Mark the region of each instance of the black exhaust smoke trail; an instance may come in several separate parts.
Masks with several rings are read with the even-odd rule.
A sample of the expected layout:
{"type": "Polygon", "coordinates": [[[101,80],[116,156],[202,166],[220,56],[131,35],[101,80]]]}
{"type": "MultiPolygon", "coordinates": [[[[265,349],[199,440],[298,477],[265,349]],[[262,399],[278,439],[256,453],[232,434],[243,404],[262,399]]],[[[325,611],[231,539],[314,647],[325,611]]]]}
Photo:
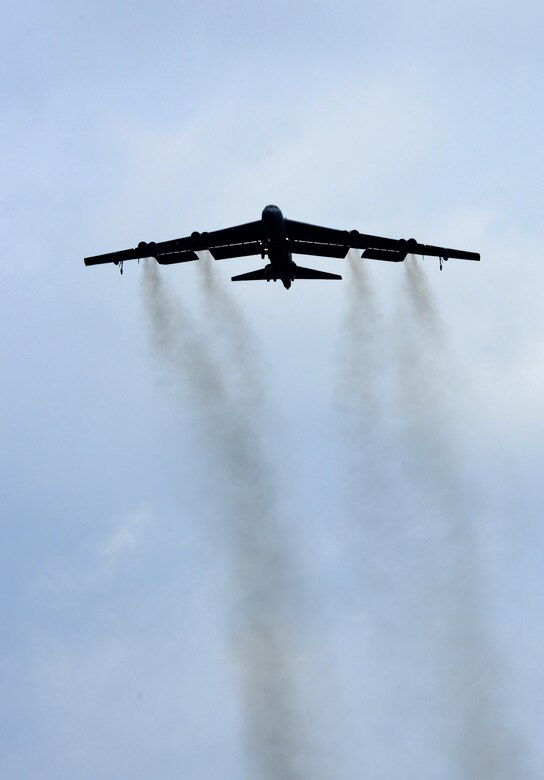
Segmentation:
{"type": "Polygon", "coordinates": [[[251,404],[254,409],[261,404],[263,392],[260,373],[256,369],[258,365],[258,357],[253,334],[247,322],[241,313],[234,300],[212,269],[214,261],[209,252],[203,252],[198,265],[203,295],[203,299],[209,318],[214,322],[214,337],[224,345],[229,365],[229,371],[236,392],[240,401],[251,404]]]}
{"type": "Polygon", "coordinates": [[[519,746],[508,721],[508,710],[501,691],[501,670],[485,626],[485,608],[482,602],[482,587],[478,573],[480,569],[474,524],[477,520],[475,505],[459,474],[447,421],[445,371],[449,353],[444,328],[422,269],[413,256],[406,260],[406,284],[411,322],[406,322],[404,345],[407,352],[402,361],[402,385],[404,392],[408,456],[413,458],[419,472],[420,488],[434,507],[434,521],[445,524],[440,541],[449,551],[447,558],[442,551],[439,558],[447,564],[441,578],[434,577],[433,586],[438,607],[450,624],[444,627],[438,652],[445,662],[442,689],[446,691],[444,709],[454,713],[454,740],[449,749],[460,780],[523,778],[527,776],[521,761],[519,746]]]}
{"type": "MultiPolygon", "coordinates": [[[[405,263],[405,293],[400,317],[396,318],[390,336],[394,348],[390,355],[383,342],[384,330],[364,262],[350,257],[351,275],[344,329],[346,334],[340,386],[342,404],[358,441],[352,443],[352,509],[358,540],[355,546],[363,579],[364,607],[378,653],[373,675],[388,681],[381,695],[385,711],[372,713],[376,724],[384,716],[386,733],[409,737],[420,753],[388,753],[382,760],[390,777],[404,776],[410,759],[413,771],[425,771],[430,749],[450,757],[454,780],[527,778],[507,720],[500,691],[500,670],[494,662],[493,649],[486,634],[480,588],[472,500],[459,475],[448,425],[448,345],[444,327],[422,270],[411,256],[405,263]],[[384,396],[388,362],[397,365],[399,396],[391,408],[384,396]],[[410,688],[414,670],[425,693],[410,688]],[[409,723],[397,715],[407,706],[412,714],[409,723]],[[396,414],[396,433],[389,428],[396,414]]],[[[380,755],[379,735],[372,750],[372,737],[367,735],[371,755],[380,755]]]]}
{"type": "Polygon", "coordinates": [[[347,424],[344,435],[348,448],[350,477],[347,483],[348,532],[351,566],[356,569],[360,588],[359,610],[365,630],[352,638],[359,648],[360,658],[356,679],[362,704],[361,723],[365,724],[360,737],[365,766],[360,768],[365,776],[398,778],[414,773],[400,745],[413,730],[413,717],[408,723],[400,722],[399,715],[407,706],[402,696],[405,686],[403,657],[404,653],[403,640],[398,628],[400,607],[397,602],[405,587],[402,563],[402,525],[399,521],[397,458],[398,445],[391,435],[388,390],[392,358],[385,332],[384,319],[372,282],[371,272],[367,261],[353,253],[348,257],[350,276],[346,283],[346,307],[342,327],[342,341],[340,347],[339,407],[347,424]]]}
{"type": "Polygon", "coordinates": [[[341,368],[339,392],[344,404],[351,407],[352,411],[364,409],[365,417],[371,419],[378,414],[377,359],[375,344],[379,326],[379,318],[375,296],[367,270],[359,256],[352,251],[348,257],[350,276],[347,291],[347,307],[344,323],[346,349],[343,352],[343,363],[341,368]]]}
{"type": "MultiPolygon", "coordinates": [[[[400,669],[403,665],[402,639],[399,635],[397,598],[404,590],[399,551],[399,508],[397,504],[396,443],[391,440],[387,391],[391,359],[383,321],[384,317],[373,284],[371,264],[353,251],[348,258],[350,277],[346,282],[346,307],[342,323],[340,351],[339,403],[348,457],[348,476],[345,498],[349,525],[346,530],[347,553],[358,584],[357,605],[357,630],[353,632],[352,642],[357,654],[357,666],[354,672],[354,688],[360,708],[359,733],[355,736],[360,766],[354,767],[353,776],[398,778],[414,775],[413,769],[402,747],[413,730],[412,719],[402,724],[399,715],[407,706],[401,692],[408,687],[400,669]]],[[[352,744],[342,749],[354,750],[352,744]]]]}
{"type": "Polygon", "coordinates": [[[301,724],[294,706],[294,664],[292,619],[288,611],[292,597],[292,565],[278,523],[275,489],[265,464],[260,437],[254,414],[241,387],[250,388],[250,396],[257,397],[258,372],[251,358],[251,334],[227,293],[203,270],[206,291],[222,321],[230,353],[223,370],[213,361],[211,350],[180,301],[174,301],[162,285],[157,265],[146,262],[143,285],[145,304],[148,310],[154,344],[162,359],[176,371],[178,381],[188,388],[202,420],[207,450],[212,452],[228,483],[220,534],[230,553],[235,609],[233,620],[236,628],[236,660],[239,667],[249,753],[253,763],[252,776],[264,780],[299,780],[306,776],[303,766],[301,724]],[[231,365],[237,355],[240,361],[231,365]]]}
{"type": "MultiPolygon", "coordinates": [[[[352,252],[348,257],[350,277],[346,285],[346,308],[342,324],[342,342],[339,349],[340,365],[338,386],[339,406],[347,423],[346,437],[349,447],[351,477],[348,498],[354,531],[365,547],[368,560],[367,573],[373,571],[376,576],[381,577],[377,570],[383,562],[383,547],[389,525],[393,498],[390,487],[394,465],[394,447],[391,441],[388,419],[386,389],[391,356],[384,334],[384,324],[367,261],[361,260],[358,252],[352,252]]],[[[363,553],[358,544],[358,554],[363,553]]]]}
{"type": "Polygon", "coordinates": [[[177,369],[174,378],[177,385],[184,378],[191,379],[186,383],[188,391],[192,393],[194,401],[199,403],[204,417],[212,429],[217,425],[218,406],[217,399],[225,395],[225,389],[222,377],[210,355],[205,341],[194,326],[189,313],[171,297],[163,285],[157,264],[147,259],[144,263],[142,289],[146,308],[151,328],[152,346],[167,366],[177,369]]]}
{"type": "MultiPolygon", "coordinates": [[[[257,418],[262,406],[263,392],[254,335],[232,296],[213,271],[213,260],[207,252],[199,265],[203,298],[218,339],[224,346],[225,375],[230,377],[230,388],[237,405],[238,418],[236,440],[241,432],[242,451],[250,456],[234,464],[233,472],[243,489],[231,516],[238,518],[238,537],[234,545],[241,553],[237,561],[238,568],[248,564],[253,568],[241,578],[240,587],[252,601],[246,610],[248,633],[238,652],[245,692],[249,699],[250,728],[261,747],[262,764],[268,766],[272,778],[300,778],[309,774],[309,754],[313,756],[311,775],[315,778],[322,767],[316,767],[315,746],[311,746],[307,727],[303,727],[294,705],[295,674],[293,645],[294,641],[292,606],[295,594],[292,584],[294,568],[285,534],[279,524],[277,489],[266,463],[257,418]],[[259,733],[268,735],[266,740],[257,738],[259,733]]],[[[299,637],[301,619],[297,620],[299,637]]]]}

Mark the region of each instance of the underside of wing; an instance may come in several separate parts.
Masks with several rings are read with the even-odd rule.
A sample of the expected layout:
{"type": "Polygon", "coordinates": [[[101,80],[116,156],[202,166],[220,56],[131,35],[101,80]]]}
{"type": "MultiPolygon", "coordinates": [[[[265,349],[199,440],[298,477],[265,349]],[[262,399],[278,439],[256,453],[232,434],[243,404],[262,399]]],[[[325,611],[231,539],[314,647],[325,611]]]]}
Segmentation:
{"type": "Polygon", "coordinates": [[[408,254],[415,254],[423,256],[432,256],[440,258],[441,260],[456,259],[461,259],[479,261],[480,257],[479,253],[442,247],[421,244],[413,239],[406,240],[400,239],[396,241],[396,248],[392,249],[381,249],[369,248],[365,249],[362,255],[363,258],[397,262],[404,260],[408,254]]]}
{"type": "MultiPolygon", "coordinates": [[[[408,253],[438,257],[446,260],[450,258],[455,259],[461,259],[479,261],[481,257],[479,253],[436,246],[420,244],[416,242],[412,247],[408,249],[408,253]]],[[[410,241],[406,243],[410,244],[410,241]]]]}
{"type": "Polygon", "coordinates": [[[262,227],[262,221],[256,221],[235,226],[219,230],[201,234],[202,237],[208,244],[207,248],[218,246],[230,245],[257,241],[261,239],[262,227]]]}
{"type": "MultiPolygon", "coordinates": [[[[395,249],[396,240],[361,233],[356,230],[340,230],[286,219],[285,221],[288,239],[303,245],[313,244],[322,247],[337,248],[338,253],[342,247],[343,254],[331,254],[325,255],[324,251],[318,253],[323,256],[344,257],[350,248],[366,249],[368,247],[387,249],[395,249]]],[[[304,253],[310,254],[310,251],[304,253]]]]}
{"type": "Polygon", "coordinates": [[[340,246],[349,246],[349,231],[334,229],[292,220],[286,218],[285,222],[287,237],[293,241],[329,244],[340,246]]]}
{"type": "MultiPolygon", "coordinates": [[[[241,246],[249,244],[255,244],[261,240],[261,220],[214,231],[194,232],[189,236],[164,242],[154,243],[146,246],[153,248],[157,255],[179,252],[190,251],[194,252],[198,251],[209,250],[214,254],[217,249],[233,246],[241,246]]],[[[233,254],[229,256],[238,256],[233,254]]]]}
{"type": "Polygon", "coordinates": [[[228,259],[263,254],[262,233],[262,223],[261,220],[215,231],[193,234],[196,243],[193,248],[201,250],[209,250],[215,260],[228,259]]]}
{"type": "Polygon", "coordinates": [[[84,261],[85,265],[89,266],[107,263],[113,263],[120,266],[127,260],[153,257],[161,264],[170,264],[190,261],[199,259],[196,252],[208,249],[216,259],[230,258],[262,253],[261,234],[261,220],[211,232],[195,232],[188,236],[162,242],[141,242],[135,248],[88,257],[84,261]]]}
{"type": "Polygon", "coordinates": [[[290,240],[290,249],[293,254],[299,254],[323,257],[329,257],[341,259],[345,258],[349,250],[349,246],[342,244],[336,244],[295,240],[290,240]]]}
{"type": "Polygon", "coordinates": [[[148,258],[153,256],[160,264],[168,264],[184,262],[199,259],[193,250],[171,251],[161,251],[157,250],[158,244],[141,242],[139,246],[133,249],[129,249],[85,258],[83,263],[88,266],[110,263],[117,265],[122,265],[127,260],[148,258]]]}
{"type": "Polygon", "coordinates": [[[263,254],[263,247],[261,243],[253,241],[251,242],[227,245],[210,248],[209,250],[215,260],[228,259],[263,254]]]}
{"type": "Polygon", "coordinates": [[[339,230],[285,219],[287,235],[293,246],[292,251],[304,254],[313,254],[321,256],[344,257],[350,248],[363,250],[362,257],[372,259],[396,262],[402,261],[410,253],[449,259],[481,260],[479,253],[422,244],[413,239],[395,239],[362,233],[356,230],[339,230]]]}

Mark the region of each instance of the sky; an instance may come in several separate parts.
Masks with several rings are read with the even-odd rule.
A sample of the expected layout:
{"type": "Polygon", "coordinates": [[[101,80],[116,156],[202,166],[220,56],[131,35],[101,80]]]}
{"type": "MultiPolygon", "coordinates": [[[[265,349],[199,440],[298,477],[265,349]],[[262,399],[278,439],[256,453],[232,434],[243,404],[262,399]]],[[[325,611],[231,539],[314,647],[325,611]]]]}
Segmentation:
{"type": "Polygon", "coordinates": [[[0,214],[3,234],[0,403],[2,512],[0,546],[0,771],[22,780],[173,777],[276,780],[432,777],[437,780],[539,778],[544,770],[541,729],[544,676],[542,480],[544,425],[543,194],[542,5],[536,2],[367,2],[313,0],[269,3],[12,2],[4,9],[2,31],[0,214]],[[404,264],[316,259],[315,267],[343,274],[340,283],[230,284],[230,276],[258,267],[261,258],[214,262],[203,252],[198,262],[156,269],[151,262],[84,268],[83,257],[253,220],[271,202],[292,219],[481,252],[482,263],[409,259],[404,264]]]}

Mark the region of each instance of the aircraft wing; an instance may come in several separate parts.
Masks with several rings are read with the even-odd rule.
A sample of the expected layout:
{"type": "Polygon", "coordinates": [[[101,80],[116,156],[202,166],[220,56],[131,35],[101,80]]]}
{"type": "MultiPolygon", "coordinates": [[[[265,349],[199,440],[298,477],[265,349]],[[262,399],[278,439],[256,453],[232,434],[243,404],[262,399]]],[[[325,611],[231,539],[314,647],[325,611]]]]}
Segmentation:
{"type": "MultiPolygon", "coordinates": [[[[478,253],[418,243],[415,239],[395,239],[364,234],[356,230],[339,230],[286,219],[285,225],[291,251],[299,254],[338,258],[344,258],[351,248],[361,249],[363,258],[397,262],[404,260],[409,253],[439,257],[443,259],[455,258],[473,260],[481,259],[478,253]]],[[[86,266],[111,263],[122,266],[126,260],[154,257],[160,264],[170,264],[198,260],[198,251],[209,250],[216,260],[264,254],[264,241],[262,220],[251,222],[211,232],[194,232],[189,236],[162,242],[141,242],[134,248],[88,257],[84,261],[86,266]]]]}
{"type": "Polygon", "coordinates": [[[339,230],[286,219],[285,221],[287,234],[293,252],[297,253],[340,258],[345,256],[351,248],[361,249],[363,258],[398,262],[404,260],[407,254],[415,254],[438,257],[444,259],[454,258],[456,259],[481,260],[478,253],[455,249],[422,244],[413,239],[395,239],[365,234],[355,230],[339,230]]]}
{"type": "Polygon", "coordinates": [[[262,253],[261,232],[262,234],[261,220],[211,232],[193,233],[189,236],[162,242],[140,242],[136,248],[113,252],[85,258],[84,263],[88,266],[106,263],[113,263],[121,266],[124,261],[128,260],[153,257],[161,264],[169,264],[190,261],[199,259],[196,252],[208,249],[216,259],[221,259],[258,254],[262,253]]]}

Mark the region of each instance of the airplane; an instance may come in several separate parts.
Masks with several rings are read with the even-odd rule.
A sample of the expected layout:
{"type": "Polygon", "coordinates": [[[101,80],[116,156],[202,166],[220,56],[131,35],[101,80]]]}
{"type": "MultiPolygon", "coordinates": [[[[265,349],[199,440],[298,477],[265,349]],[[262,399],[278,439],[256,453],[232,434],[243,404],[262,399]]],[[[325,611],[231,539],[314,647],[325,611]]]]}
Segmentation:
{"type": "Polygon", "coordinates": [[[479,253],[421,244],[414,239],[394,239],[368,235],[355,230],[338,230],[286,219],[276,205],[267,205],[264,209],[260,220],[210,232],[194,232],[189,236],[162,242],[140,242],[136,248],[84,258],[85,266],[114,262],[123,272],[123,263],[129,259],[155,258],[158,263],[165,265],[190,261],[198,259],[197,252],[208,250],[216,260],[259,255],[269,261],[264,268],[231,277],[232,281],[266,280],[281,281],[287,290],[295,279],[341,280],[341,275],[299,266],[292,259],[293,254],[311,255],[320,257],[345,258],[350,249],[362,250],[361,258],[397,262],[403,261],[409,253],[439,257],[442,270],[442,262],[452,258],[480,261],[479,253]]]}

